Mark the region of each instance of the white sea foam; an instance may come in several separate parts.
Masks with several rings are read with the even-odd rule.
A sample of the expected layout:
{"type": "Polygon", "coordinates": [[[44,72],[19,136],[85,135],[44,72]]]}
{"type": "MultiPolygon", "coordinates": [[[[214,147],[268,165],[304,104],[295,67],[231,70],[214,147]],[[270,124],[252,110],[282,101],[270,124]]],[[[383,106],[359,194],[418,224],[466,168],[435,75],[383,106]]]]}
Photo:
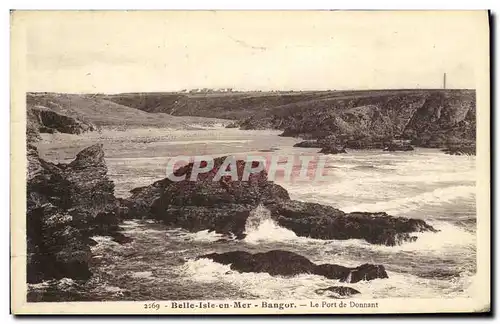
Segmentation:
{"type": "Polygon", "coordinates": [[[283,228],[276,224],[274,220],[271,219],[270,211],[260,204],[255,209],[251,211],[246,223],[245,230],[246,237],[244,239],[246,243],[257,244],[262,241],[271,242],[280,242],[293,240],[297,240],[297,236],[293,231],[283,228]]]}
{"type": "Polygon", "coordinates": [[[190,233],[186,235],[190,237],[195,241],[200,242],[214,242],[225,237],[224,236],[223,234],[219,234],[215,232],[214,231],[210,232],[207,230],[202,230],[204,231],[199,231],[194,233],[190,233]]]}
{"type": "Polygon", "coordinates": [[[131,277],[136,278],[149,278],[153,276],[153,273],[150,271],[143,271],[141,272],[135,272],[131,273],[131,277]]]}
{"type": "Polygon", "coordinates": [[[476,235],[459,227],[449,223],[432,221],[433,222],[427,222],[440,232],[421,232],[409,233],[412,235],[417,236],[417,240],[413,242],[404,242],[403,244],[395,246],[390,246],[370,244],[364,240],[357,239],[353,239],[342,241],[331,241],[337,246],[355,246],[373,250],[379,250],[385,252],[398,252],[405,251],[423,254],[433,254],[440,255],[452,249],[456,249],[471,248],[475,247],[476,241],[476,235]]]}
{"type": "Polygon", "coordinates": [[[189,232],[183,229],[179,228],[175,228],[173,229],[169,229],[162,232],[166,232],[168,237],[172,239],[180,239],[185,242],[186,240],[190,241],[203,243],[210,242],[215,242],[221,239],[233,239],[233,236],[229,237],[222,234],[216,233],[215,231],[203,230],[196,232],[189,232]]]}
{"type": "Polygon", "coordinates": [[[106,285],[103,288],[102,286],[103,290],[104,290],[108,292],[115,293],[122,293],[124,290],[122,288],[114,286],[110,286],[106,285]]]}
{"type": "Polygon", "coordinates": [[[358,290],[362,294],[356,295],[357,299],[385,298],[396,297],[412,297],[427,298],[443,296],[443,292],[448,296],[461,296],[465,297],[469,295],[468,287],[470,283],[470,276],[465,275],[449,281],[423,278],[407,274],[402,274],[388,271],[389,279],[377,279],[369,281],[362,281],[355,283],[341,283],[336,280],[330,280],[322,276],[307,274],[301,274],[290,278],[278,276],[272,276],[266,273],[241,273],[231,270],[229,265],[223,265],[208,259],[188,260],[177,270],[181,275],[186,276],[191,280],[203,282],[226,282],[236,285],[247,292],[263,298],[280,299],[310,299],[323,297],[329,293],[319,295],[314,291],[331,286],[347,286],[358,290]]]}
{"type": "Polygon", "coordinates": [[[449,249],[453,249],[465,247],[474,247],[476,243],[476,238],[475,234],[450,223],[441,221],[433,221],[427,222],[440,232],[419,232],[411,233],[411,235],[417,236],[417,240],[413,242],[404,242],[403,244],[396,246],[377,245],[369,243],[361,239],[335,240],[324,240],[298,236],[292,231],[278,225],[271,219],[269,210],[262,206],[258,206],[251,214],[247,221],[245,242],[254,245],[261,243],[278,242],[297,244],[317,245],[321,246],[332,245],[340,247],[345,246],[355,246],[373,250],[381,250],[385,252],[390,252],[411,251],[419,253],[426,253],[439,254],[449,249]]]}
{"type": "Polygon", "coordinates": [[[112,237],[108,236],[92,236],[94,237],[90,237],[99,244],[119,244],[112,240],[112,237]]]}
{"type": "Polygon", "coordinates": [[[390,214],[396,214],[403,213],[418,209],[425,205],[438,206],[461,198],[474,199],[476,190],[475,186],[462,186],[452,186],[444,188],[439,188],[411,197],[407,197],[386,201],[381,201],[374,203],[365,203],[349,206],[340,206],[340,208],[346,212],[360,211],[377,212],[386,212],[390,214]]]}

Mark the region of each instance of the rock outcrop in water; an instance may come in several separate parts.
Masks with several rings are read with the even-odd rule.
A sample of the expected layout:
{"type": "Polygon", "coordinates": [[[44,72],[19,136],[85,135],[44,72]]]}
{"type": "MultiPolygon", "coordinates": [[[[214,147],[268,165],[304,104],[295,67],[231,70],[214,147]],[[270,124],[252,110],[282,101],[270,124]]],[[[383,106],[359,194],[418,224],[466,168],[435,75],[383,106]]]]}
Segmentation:
{"type": "Polygon", "coordinates": [[[186,176],[185,180],[174,182],[167,178],[156,182],[149,186],[134,189],[130,197],[122,201],[123,205],[127,206],[129,218],[146,217],[158,220],[168,225],[181,227],[191,231],[207,230],[243,238],[250,214],[260,205],[270,210],[271,219],[281,226],[291,230],[300,236],[322,239],[363,239],[370,243],[392,246],[417,239],[412,232],[437,231],[422,220],[391,216],[384,213],[364,213],[360,212],[346,213],[330,206],[291,200],[286,190],[280,186],[267,180],[267,172],[263,170],[250,176],[248,181],[242,181],[245,165],[245,161],[235,161],[238,180],[233,181],[227,175],[213,181],[225,161],[225,156],[215,160],[214,165],[210,172],[199,174],[196,181],[189,181],[193,167],[191,163],[174,171],[175,176],[186,176]]]}
{"type": "Polygon", "coordinates": [[[53,164],[40,158],[35,147],[28,143],[27,150],[28,163],[27,186],[27,280],[31,283],[54,278],[59,279],[64,277],[83,280],[88,279],[91,275],[88,264],[91,256],[90,246],[92,243],[91,236],[98,235],[106,235],[113,236],[115,240],[122,242],[128,241],[119,231],[119,216],[117,212],[117,202],[114,196],[114,185],[107,176],[107,169],[104,159],[104,153],[100,144],[94,145],[82,150],[70,164],[53,164]]]}
{"type": "Polygon", "coordinates": [[[293,276],[301,274],[314,274],[323,276],[329,279],[339,279],[341,282],[354,283],[364,280],[368,281],[379,278],[389,278],[383,265],[364,264],[354,268],[350,268],[333,264],[324,264],[316,265],[306,258],[293,252],[278,250],[273,250],[268,252],[252,254],[244,251],[235,251],[223,253],[214,253],[200,256],[199,258],[207,258],[219,263],[226,265],[230,264],[230,268],[239,272],[243,272],[268,273],[274,276],[293,276]]]}
{"type": "Polygon", "coordinates": [[[391,246],[399,245],[404,242],[416,241],[417,237],[410,234],[414,232],[436,231],[433,227],[429,225],[423,220],[400,217],[394,217],[382,212],[380,213],[358,212],[346,213],[336,208],[315,203],[310,203],[290,200],[288,201],[281,201],[275,204],[269,204],[267,207],[271,212],[272,217],[277,220],[278,224],[295,232],[298,236],[302,236],[320,239],[335,239],[339,240],[352,239],[363,239],[370,243],[391,246]]]}
{"type": "Polygon", "coordinates": [[[261,202],[265,203],[289,198],[287,191],[282,187],[267,180],[267,173],[263,171],[251,174],[248,181],[241,181],[244,173],[245,162],[240,160],[234,161],[239,181],[232,181],[229,175],[223,176],[213,181],[226,158],[222,157],[214,160],[214,166],[210,172],[199,174],[196,181],[190,181],[193,164],[191,163],[174,171],[175,176],[186,176],[184,181],[173,182],[167,178],[156,182],[152,185],[131,190],[132,196],[122,201],[123,205],[127,206],[129,217],[150,217],[169,225],[179,226],[192,231],[209,230],[224,234],[232,234],[242,238],[245,228],[245,223],[251,210],[261,202]]]}

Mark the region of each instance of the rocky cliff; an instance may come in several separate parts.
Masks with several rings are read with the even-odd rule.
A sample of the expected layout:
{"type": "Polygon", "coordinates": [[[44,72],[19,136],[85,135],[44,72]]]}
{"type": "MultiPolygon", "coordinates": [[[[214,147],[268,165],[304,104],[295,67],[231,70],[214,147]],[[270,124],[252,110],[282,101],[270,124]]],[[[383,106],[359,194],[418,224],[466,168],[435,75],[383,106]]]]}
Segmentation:
{"type": "Polygon", "coordinates": [[[280,129],[284,131],[282,136],[295,136],[307,139],[322,139],[329,136],[329,147],[343,147],[356,149],[371,148],[384,148],[391,140],[401,138],[410,140],[412,145],[427,147],[445,147],[458,144],[470,145],[475,143],[475,90],[462,90],[416,89],[410,90],[325,91],[285,92],[245,92],[223,93],[130,93],[102,96],[106,100],[149,112],[159,112],[182,116],[200,116],[233,119],[239,120],[229,126],[245,129],[280,129]]]}
{"type": "Polygon", "coordinates": [[[445,147],[452,144],[468,144],[475,143],[476,112],[475,91],[471,90],[414,90],[410,91],[384,91],[358,94],[296,103],[278,107],[263,113],[257,113],[240,123],[242,129],[256,129],[271,128],[284,130],[283,136],[295,136],[310,139],[324,139],[328,137],[329,143],[354,149],[367,148],[382,148],[394,139],[407,139],[414,145],[425,147],[445,147]]]}
{"type": "Polygon", "coordinates": [[[80,134],[89,131],[93,131],[97,130],[97,127],[90,123],[55,111],[49,108],[42,106],[27,106],[27,134],[28,142],[32,142],[39,139],[39,133],[54,133],[56,132],[74,134],[80,134]]]}
{"type": "Polygon", "coordinates": [[[65,277],[74,279],[87,280],[91,275],[89,264],[91,257],[90,245],[94,243],[90,237],[97,235],[110,235],[117,241],[125,243],[126,239],[119,231],[119,210],[114,193],[114,185],[107,176],[107,169],[104,159],[104,153],[100,144],[91,146],[78,153],[74,161],[68,164],[55,164],[45,161],[39,157],[35,147],[28,143],[27,150],[28,165],[27,180],[27,280],[31,283],[49,279],[60,279],[65,277]]]}

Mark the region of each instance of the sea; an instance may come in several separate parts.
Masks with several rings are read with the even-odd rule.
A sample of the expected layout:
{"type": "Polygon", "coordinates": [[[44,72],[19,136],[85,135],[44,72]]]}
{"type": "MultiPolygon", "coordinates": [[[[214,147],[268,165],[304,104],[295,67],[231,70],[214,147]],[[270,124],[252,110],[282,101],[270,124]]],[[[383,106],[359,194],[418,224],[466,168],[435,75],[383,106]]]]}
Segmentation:
{"type": "MultiPolygon", "coordinates": [[[[358,239],[340,240],[321,240],[298,236],[275,223],[264,206],[258,206],[252,212],[245,229],[247,235],[243,240],[227,239],[221,241],[222,235],[207,231],[189,232],[181,228],[169,227],[147,219],[129,220],[122,224],[124,234],[133,239],[132,243],[121,245],[106,237],[93,237],[99,243],[93,247],[92,278],[84,284],[67,279],[30,285],[30,289],[37,290],[55,284],[63,290],[84,292],[91,300],[153,300],[302,299],[328,298],[328,292],[321,294],[318,289],[339,285],[353,287],[362,293],[356,299],[467,297],[473,294],[476,277],[476,160],[474,156],[450,156],[437,149],[416,148],[409,152],[386,152],[379,150],[349,150],[347,154],[328,155],[326,168],[329,176],[326,181],[293,181],[278,177],[276,182],[287,189],[292,199],[329,205],[347,212],[357,211],[384,212],[396,217],[408,217],[422,219],[440,231],[416,233],[417,241],[393,247],[374,245],[358,239]],[[353,267],[366,263],[383,264],[390,278],[352,283],[340,283],[317,275],[303,274],[292,277],[272,276],[266,273],[240,273],[210,260],[196,257],[209,253],[242,250],[254,253],[278,249],[295,252],[318,264],[330,263],[353,267]]],[[[305,155],[322,156],[317,149],[292,147],[301,139],[280,137],[278,131],[246,131],[219,127],[201,128],[193,130],[143,129],[124,131],[106,131],[86,135],[44,134],[38,147],[43,157],[54,162],[68,162],[84,147],[98,142],[103,143],[110,177],[115,182],[115,195],[125,198],[131,189],[149,184],[166,176],[168,161],[177,155],[237,155],[294,156],[305,155]]]]}

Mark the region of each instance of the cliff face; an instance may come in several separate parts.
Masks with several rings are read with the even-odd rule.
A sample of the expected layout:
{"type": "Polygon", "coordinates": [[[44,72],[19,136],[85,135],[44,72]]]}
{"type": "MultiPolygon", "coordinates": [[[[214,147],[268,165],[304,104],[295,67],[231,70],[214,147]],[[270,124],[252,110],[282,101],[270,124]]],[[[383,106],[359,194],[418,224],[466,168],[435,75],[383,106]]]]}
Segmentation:
{"type": "Polygon", "coordinates": [[[319,91],[297,92],[260,92],[195,94],[177,93],[132,93],[105,96],[106,100],[149,112],[161,112],[181,116],[201,116],[234,119],[239,121],[232,126],[239,126],[243,129],[283,129],[283,136],[299,136],[308,139],[319,139],[327,137],[335,137],[335,142],[329,144],[357,148],[383,148],[390,139],[399,138],[410,139],[414,145],[429,147],[438,147],[475,142],[475,90],[377,90],[375,91],[319,91]]]}
{"type": "Polygon", "coordinates": [[[298,136],[310,139],[321,139],[329,137],[339,145],[344,145],[349,148],[366,148],[381,147],[389,140],[399,138],[411,140],[412,144],[425,147],[443,147],[451,144],[475,142],[476,112],[475,91],[467,90],[418,90],[412,91],[386,92],[313,100],[278,107],[270,111],[252,116],[240,123],[242,129],[255,129],[272,128],[284,130],[283,136],[298,136]]]}
{"type": "Polygon", "coordinates": [[[97,129],[93,124],[55,111],[49,108],[42,106],[27,106],[27,132],[28,142],[32,142],[39,138],[39,133],[54,133],[56,132],[74,134],[80,134],[89,131],[93,131],[97,129]]]}
{"type": "Polygon", "coordinates": [[[94,145],[85,149],[78,154],[74,161],[68,164],[55,164],[45,161],[39,157],[35,147],[28,143],[27,152],[28,163],[27,180],[27,280],[31,283],[54,278],[59,279],[65,277],[76,279],[85,280],[91,276],[88,264],[91,258],[90,246],[93,241],[89,238],[94,235],[107,235],[112,236],[118,241],[123,242],[124,238],[119,229],[118,203],[114,195],[114,185],[107,176],[107,168],[104,161],[104,153],[101,145],[94,145]]]}

